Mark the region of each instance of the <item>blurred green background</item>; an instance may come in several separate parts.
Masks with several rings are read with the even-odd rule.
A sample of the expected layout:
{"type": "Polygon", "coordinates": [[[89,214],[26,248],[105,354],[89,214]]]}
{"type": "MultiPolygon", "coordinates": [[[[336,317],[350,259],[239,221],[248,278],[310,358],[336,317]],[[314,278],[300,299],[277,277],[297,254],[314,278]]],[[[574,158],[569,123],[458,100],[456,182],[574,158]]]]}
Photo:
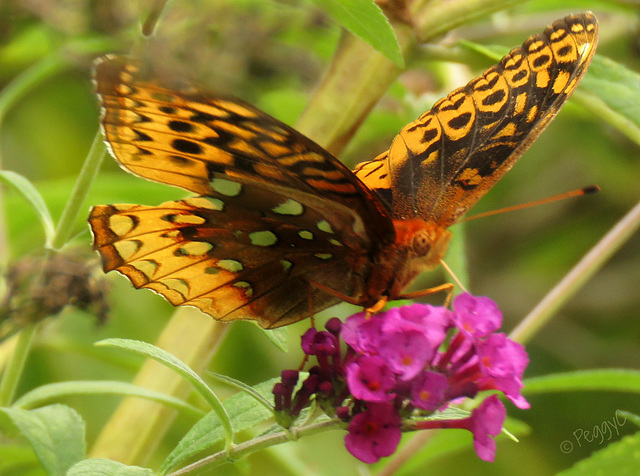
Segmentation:
{"type": "MultiPolygon", "coordinates": [[[[474,213],[534,200],[590,184],[599,184],[602,193],[470,222],[465,230],[471,292],[495,298],[504,312],[506,331],[514,327],[576,262],[639,200],[640,162],[638,146],[603,121],[570,102],[508,175],[473,209],[474,213]]],[[[0,129],[1,166],[33,181],[57,219],[64,205],[98,128],[98,112],[90,75],[92,59],[105,53],[130,51],[145,2],[79,0],[74,2],[7,0],[0,4],[0,88],[38,62],[62,51],[65,66],[32,89],[11,108],[0,129]]],[[[157,62],[221,93],[236,95],[289,124],[293,125],[329,62],[340,35],[340,28],[311,3],[302,1],[202,0],[174,3],[162,19],[157,35],[145,45],[146,54],[157,62]]],[[[526,347],[531,359],[527,377],[581,369],[618,367],[638,368],[640,351],[640,236],[635,235],[526,347]]],[[[88,313],[68,309],[43,327],[27,365],[19,394],[45,383],[84,379],[131,380],[141,360],[119,352],[91,347],[94,341],[112,336],[154,341],[174,309],[154,293],[134,290],[124,277],[109,275],[111,312],[108,323],[99,327],[88,313]]],[[[553,474],[605,446],[607,442],[576,442],[574,432],[599,425],[620,409],[640,413],[638,397],[631,394],[585,392],[531,396],[532,410],[522,412],[509,404],[509,415],[528,424],[531,431],[517,444],[502,439],[494,465],[479,461],[472,450],[443,456],[425,467],[407,469],[405,474],[553,474]],[[568,455],[559,450],[563,439],[576,443],[568,455]]],[[[638,71],[639,64],[638,8],[632,2],[560,1],[529,1],[454,31],[446,40],[462,38],[489,45],[518,46],[528,36],[569,13],[591,10],[600,18],[600,53],[638,71]]],[[[341,157],[350,165],[371,158],[387,148],[395,133],[448,91],[462,85],[488,65],[488,61],[473,67],[422,61],[408,70],[377,105],[341,157]]],[[[251,384],[277,376],[282,369],[297,367],[302,356],[295,350],[286,355],[275,348],[258,328],[248,323],[235,323],[210,368],[251,384]]],[[[258,474],[284,474],[280,459],[297,460],[307,474],[356,474],[363,467],[344,451],[341,433],[329,432],[252,456],[244,470],[258,474]]],[[[106,158],[86,205],[114,203],[155,204],[184,197],[184,191],[147,182],[121,171],[113,159],[106,158]]],[[[44,235],[34,213],[14,191],[5,188],[2,205],[10,262],[41,252],[44,235]]],[[[66,400],[87,420],[89,445],[118,403],[115,397],[79,397],[66,400]]],[[[73,253],[95,260],[85,215],[74,228],[73,253]]],[[[194,422],[178,418],[157,454],[157,464],[194,422]]],[[[291,326],[289,341],[293,350],[308,323],[291,326]]],[[[346,316],[356,308],[342,304],[324,315],[346,316]]],[[[9,474],[42,474],[28,465],[9,474]]],[[[218,474],[241,474],[243,470],[226,466],[218,474]]],[[[620,434],[633,433],[632,423],[625,424],[620,434]]],[[[428,282],[439,283],[443,277],[436,272],[428,282]]],[[[221,386],[221,395],[232,393],[221,386]]]]}

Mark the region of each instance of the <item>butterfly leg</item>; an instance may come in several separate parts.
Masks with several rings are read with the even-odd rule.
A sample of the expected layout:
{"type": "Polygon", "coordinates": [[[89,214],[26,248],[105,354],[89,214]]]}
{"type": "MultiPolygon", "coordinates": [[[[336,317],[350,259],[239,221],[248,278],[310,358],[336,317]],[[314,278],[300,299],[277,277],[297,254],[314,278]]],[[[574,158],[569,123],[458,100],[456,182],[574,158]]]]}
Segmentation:
{"type": "Polygon", "coordinates": [[[366,312],[368,317],[380,311],[384,308],[388,301],[388,297],[386,296],[382,296],[374,305],[370,307],[365,309],[365,313],[366,312]]]}
{"type": "Polygon", "coordinates": [[[412,292],[401,294],[394,299],[410,299],[410,300],[429,295],[441,292],[446,292],[446,296],[444,304],[448,308],[453,296],[454,284],[452,283],[445,283],[438,286],[412,292]]]}
{"type": "Polygon", "coordinates": [[[315,328],[315,320],[313,303],[312,296],[312,292],[310,288],[307,288],[307,298],[309,310],[309,316],[311,323],[311,327],[315,328]]]}
{"type": "MultiPolygon", "coordinates": [[[[312,291],[309,286],[307,289],[307,298],[309,310],[310,325],[311,329],[316,327],[315,322],[314,310],[313,305],[312,295],[312,291]]],[[[303,359],[301,363],[296,370],[302,371],[306,365],[309,359],[309,355],[305,353],[303,359]]]]}
{"type": "Polygon", "coordinates": [[[310,285],[328,293],[334,296],[347,303],[355,305],[361,305],[361,301],[358,300],[350,296],[343,294],[336,290],[318,282],[311,280],[306,280],[310,285]]]}

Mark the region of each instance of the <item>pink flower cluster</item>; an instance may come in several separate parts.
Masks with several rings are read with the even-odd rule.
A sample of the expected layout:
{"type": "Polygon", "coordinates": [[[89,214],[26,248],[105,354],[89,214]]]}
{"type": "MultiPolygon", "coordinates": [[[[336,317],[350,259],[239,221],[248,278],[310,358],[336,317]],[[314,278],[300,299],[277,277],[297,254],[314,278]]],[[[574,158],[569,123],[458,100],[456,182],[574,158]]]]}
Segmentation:
{"type": "Polygon", "coordinates": [[[276,406],[282,424],[290,423],[314,397],[327,413],[349,423],[345,440],[346,447],[354,456],[367,463],[372,463],[394,452],[400,440],[402,431],[439,428],[461,428],[473,432],[475,450],[482,460],[493,461],[495,454],[495,442],[492,437],[500,433],[506,414],[505,407],[494,394],[488,398],[466,418],[429,420],[424,418],[437,410],[443,410],[451,401],[474,397],[481,390],[499,390],[519,408],[528,408],[530,404],[521,396],[522,376],[528,362],[524,348],[501,333],[494,333],[502,324],[502,315],[496,304],[489,298],[461,294],[453,301],[453,310],[420,304],[396,308],[371,316],[361,313],[349,317],[343,325],[337,318],[327,322],[326,331],[308,330],[302,338],[302,348],[307,355],[316,357],[318,364],[310,369],[310,375],[294,395],[298,375],[297,371],[284,371],[281,382],[274,387],[276,406]],[[341,347],[341,339],[347,344],[345,352],[341,347]]]}

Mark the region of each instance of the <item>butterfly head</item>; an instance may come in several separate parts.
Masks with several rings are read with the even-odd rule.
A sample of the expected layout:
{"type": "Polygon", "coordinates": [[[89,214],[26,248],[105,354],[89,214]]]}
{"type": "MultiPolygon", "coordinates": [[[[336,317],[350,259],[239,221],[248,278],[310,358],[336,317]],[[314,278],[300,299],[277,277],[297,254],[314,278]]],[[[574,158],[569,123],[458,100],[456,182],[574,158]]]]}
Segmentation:
{"type": "Polygon", "coordinates": [[[391,255],[388,260],[387,267],[393,269],[394,282],[390,292],[391,296],[399,295],[406,286],[421,272],[432,269],[438,266],[447,249],[451,234],[447,229],[433,222],[429,222],[419,219],[408,219],[403,220],[393,220],[396,233],[396,238],[391,255]]]}

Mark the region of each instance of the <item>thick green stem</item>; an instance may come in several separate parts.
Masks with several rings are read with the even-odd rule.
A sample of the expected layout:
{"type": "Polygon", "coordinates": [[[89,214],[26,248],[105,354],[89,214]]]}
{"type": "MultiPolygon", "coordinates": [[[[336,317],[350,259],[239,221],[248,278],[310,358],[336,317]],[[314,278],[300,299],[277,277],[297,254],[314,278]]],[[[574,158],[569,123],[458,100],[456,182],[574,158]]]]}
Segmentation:
{"type": "Polygon", "coordinates": [[[99,132],[95,137],[87,157],[77,179],[70,197],[66,204],[59,221],[53,238],[50,244],[51,249],[57,250],[64,246],[72,235],[73,231],[73,225],[82,210],[89,190],[96,176],[102,162],[106,154],[106,148],[102,140],[102,136],[99,132]]]}

